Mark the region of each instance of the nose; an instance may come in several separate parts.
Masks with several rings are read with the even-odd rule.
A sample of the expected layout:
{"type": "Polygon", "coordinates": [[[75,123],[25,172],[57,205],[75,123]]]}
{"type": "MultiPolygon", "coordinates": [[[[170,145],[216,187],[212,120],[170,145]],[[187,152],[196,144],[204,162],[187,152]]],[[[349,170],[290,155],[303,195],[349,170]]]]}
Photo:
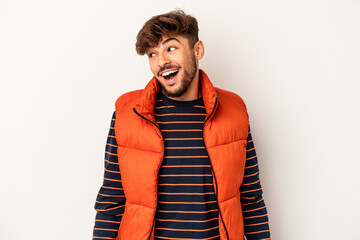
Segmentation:
{"type": "Polygon", "coordinates": [[[158,57],[158,63],[159,67],[162,67],[167,64],[171,62],[170,61],[166,53],[160,53],[158,57]]]}

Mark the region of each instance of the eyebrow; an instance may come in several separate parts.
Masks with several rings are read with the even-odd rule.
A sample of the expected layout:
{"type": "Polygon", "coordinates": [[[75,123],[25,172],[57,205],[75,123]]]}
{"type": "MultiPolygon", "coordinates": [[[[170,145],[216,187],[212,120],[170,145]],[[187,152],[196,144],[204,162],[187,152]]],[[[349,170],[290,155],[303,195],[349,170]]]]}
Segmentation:
{"type": "Polygon", "coordinates": [[[174,40],[180,43],[181,44],[179,40],[173,37],[171,38],[169,38],[164,41],[163,41],[161,45],[164,45],[170,41],[174,40]]]}

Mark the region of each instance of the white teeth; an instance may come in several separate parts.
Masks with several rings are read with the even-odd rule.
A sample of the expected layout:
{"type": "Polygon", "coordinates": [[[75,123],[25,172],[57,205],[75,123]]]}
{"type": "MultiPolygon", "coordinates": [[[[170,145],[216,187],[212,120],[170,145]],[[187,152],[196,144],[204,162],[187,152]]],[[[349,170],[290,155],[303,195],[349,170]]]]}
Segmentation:
{"type": "Polygon", "coordinates": [[[173,73],[178,72],[178,70],[173,70],[166,72],[162,74],[163,77],[167,76],[173,73]]]}

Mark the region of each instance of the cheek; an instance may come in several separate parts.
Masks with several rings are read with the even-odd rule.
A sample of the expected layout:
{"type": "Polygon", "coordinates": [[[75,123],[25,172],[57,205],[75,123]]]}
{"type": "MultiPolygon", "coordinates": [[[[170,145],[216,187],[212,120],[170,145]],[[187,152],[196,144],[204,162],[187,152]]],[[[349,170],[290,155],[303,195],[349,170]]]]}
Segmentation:
{"type": "Polygon", "coordinates": [[[156,64],[154,64],[151,60],[149,63],[151,72],[155,75],[157,75],[158,70],[156,66],[156,64]]]}
{"type": "Polygon", "coordinates": [[[191,56],[189,55],[180,55],[173,59],[176,64],[183,66],[183,67],[188,65],[190,61],[191,60],[189,60],[191,56]]]}

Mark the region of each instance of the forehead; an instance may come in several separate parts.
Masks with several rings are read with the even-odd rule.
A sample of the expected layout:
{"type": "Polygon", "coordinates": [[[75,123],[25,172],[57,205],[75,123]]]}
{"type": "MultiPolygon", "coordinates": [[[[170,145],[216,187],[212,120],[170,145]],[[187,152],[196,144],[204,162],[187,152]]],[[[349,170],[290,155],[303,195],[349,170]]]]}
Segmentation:
{"type": "Polygon", "coordinates": [[[158,45],[152,48],[149,48],[150,51],[150,49],[154,49],[161,48],[163,46],[164,46],[169,43],[177,43],[182,45],[186,44],[188,40],[187,39],[183,37],[178,35],[179,36],[164,36],[159,40],[158,45]]]}
{"type": "Polygon", "coordinates": [[[180,39],[179,41],[178,37],[167,37],[163,38],[160,40],[158,45],[165,45],[170,42],[174,41],[180,43],[181,45],[180,39]]]}

